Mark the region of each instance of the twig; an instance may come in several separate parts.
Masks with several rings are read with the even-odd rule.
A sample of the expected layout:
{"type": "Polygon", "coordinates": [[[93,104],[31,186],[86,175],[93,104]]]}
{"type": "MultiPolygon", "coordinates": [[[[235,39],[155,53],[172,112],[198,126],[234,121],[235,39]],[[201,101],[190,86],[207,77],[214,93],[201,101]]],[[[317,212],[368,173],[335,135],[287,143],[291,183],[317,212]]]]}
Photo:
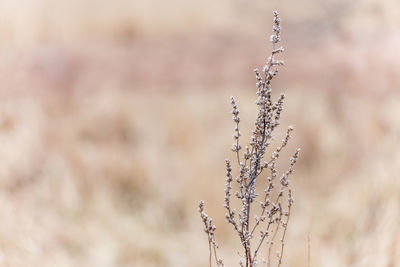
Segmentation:
{"type": "MultiPolygon", "coordinates": [[[[284,61],[276,60],[276,56],[284,51],[283,47],[277,48],[277,44],[281,41],[281,34],[280,19],[278,14],[275,10],[274,15],[273,33],[270,38],[272,45],[272,51],[262,71],[255,69],[257,93],[256,103],[258,110],[251,138],[243,153],[240,153],[241,149],[240,138],[241,134],[239,129],[240,119],[240,113],[235,99],[231,97],[232,110],[234,125],[234,130],[232,150],[235,154],[238,167],[238,174],[234,177],[230,160],[226,160],[226,177],[224,206],[227,212],[225,216],[228,223],[232,225],[234,230],[239,236],[244,253],[239,253],[246,261],[239,261],[240,267],[255,267],[258,263],[257,258],[261,252],[262,244],[269,244],[266,253],[268,257],[268,267],[272,265],[271,253],[276,239],[281,235],[281,246],[276,259],[278,267],[281,265],[284,249],[284,244],[293,201],[288,179],[293,172],[299,155],[298,149],[290,159],[289,169],[278,178],[278,170],[276,166],[281,152],[286,146],[291,136],[292,127],[288,128],[285,137],[280,145],[272,153],[269,160],[265,161],[265,154],[273,139],[273,134],[279,123],[285,97],[282,93],[274,103],[272,99],[271,82],[278,72],[277,67],[282,66],[284,61]],[[238,213],[231,207],[232,183],[234,179],[240,188],[234,194],[241,204],[241,208],[238,213]],[[262,178],[265,174],[264,169],[269,170],[269,175],[266,179],[266,185],[263,192],[263,196],[260,197],[257,188],[258,184],[257,180],[262,178]],[[259,196],[262,200],[260,204],[261,210],[260,216],[254,213],[252,205],[259,196]],[[260,235],[258,242],[254,240],[254,236],[260,226],[260,235]],[[283,200],[283,195],[288,197],[287,202],[283,200]],[[274,184],[280,182],[280,187],[274,184]]],[[[216,227],[212,224],[212,220],[204,211],[204,203],[200,201],[199,210],[208,238],[210,255],[209,260],[211,267],[213,254],[218,267],[224,266],[217,254],[217,246],[214,234],[216,227]]]]}

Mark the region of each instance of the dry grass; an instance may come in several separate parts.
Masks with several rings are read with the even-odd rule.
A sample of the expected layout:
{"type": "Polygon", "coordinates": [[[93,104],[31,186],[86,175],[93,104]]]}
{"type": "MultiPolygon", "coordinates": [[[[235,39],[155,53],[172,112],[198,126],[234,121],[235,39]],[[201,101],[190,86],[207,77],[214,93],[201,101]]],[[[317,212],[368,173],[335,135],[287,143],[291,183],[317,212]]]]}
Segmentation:
{"type": "MultiPolygon", "coordinates": [[[[194,209],[200,196],[210,203],[218,203],[209,207],[211,214],[223,213],[221,192],[224,187],[224,173],[220,159],[228,155],[229,140],[225,138],[231,127],[220,105],[226,99],[226,94],[214,92],[212,98],[205,92],[172,95],[161,93],[156,96],[134,92],[115,92],[107,91],[96,95],[84,95],[68,99],[62,98],[2,100],[2,152],[6,160],[2,160],[2,217],[1,234],[4,265],[17,266],[39,265],[52,266],[97,265],[100,261],[107,266],[136,265],[156,266],[160,264],[168,266],[202,265],[207,250],[194,209]],[[140,116],[145,111],[146,117],[140,116]]],[[[396,238],[399,204],[399,183],[397,177],[400,155],[393,145],[398,141],[400,128],[394,122],[400,112],[397,93],[381,99],[382,106],[376,106],[373,99],[343,94],[336,99],[339,110],[352,110],[353,116],[345,113],[332,117],[332,98],[316,92],[307,95],[292,91],[289,95],[288,110],[282,122],[297,120],[295,143],[302,143],[304,148],[294,184],[297,201],[292,220],[296,222],[288,234],[287,266],[306,266],[308,232],[312,237],[312,264],[367,266],[389,262],[398,262],[398,242],[396,238]]],[[[253,94],[237,90],[236,94],[242,101],[243,122],[251,120],[252,104],[253,94]]],[[[229,231],[219,231],[218,238],[228,247],[221,252],[228,265],[237,264],[228,257],[230,238],[229,231]]],[[[222,225],[225,221],[216,219],[216,224],[222,225]]]]}

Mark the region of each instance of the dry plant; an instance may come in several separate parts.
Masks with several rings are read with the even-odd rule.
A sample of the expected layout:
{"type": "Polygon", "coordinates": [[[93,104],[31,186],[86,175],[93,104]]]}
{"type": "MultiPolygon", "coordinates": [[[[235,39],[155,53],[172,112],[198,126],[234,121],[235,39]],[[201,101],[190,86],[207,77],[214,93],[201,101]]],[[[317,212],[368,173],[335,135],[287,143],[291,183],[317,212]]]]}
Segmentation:
{"type": "MultiPolygon", "coordinates": [[[[275,103],[271,99],[271,82],[278,72],[277,67],[283,65],[283,61],[276,60],[275,56],[283,52],[283,47],[276,47],[281,40],[280,18],[278,12],[274,11],[274,18],[273,33],[270,38],[273,50],[261,74],[257,68],[255,72],[257,81],[257,100],[258,112],[255,122],[255,126],[249,144],[245,148],[243,154],[240,139],[241,134],[239,128],[240,121],[239,112],[235,99],[231,97],[233,120],[235,124],[233,151],[237,160],[238,170],[237,175],[233,175],[231,162],[226,159],[226,181],[224,205],[227,212],[225,216],[227,220],[239,237],[243,248],[240,261],[240,266],[253,267],[259,264],[259,258],[265,257],[260,261],[268,267],[281,265],[284,253],[285,239],[293,201],[291,189],[289,185],[289,176],[293,173],[295,164],[299,155],[299,148],[290,159],[290,167],[278,179],[277,161],[283,148],[287,145],[293,128],[289,126],[282,142],[272,153],[268,161],[265,155],[273,140],[273,133],[279,124],[285,96],[281,94],[275,103]],[[237,190],[234,194],[241,206],[240,211],[236,212],[231,201],[232,190],[233,186],[237,186],[237,190]],[[259,194],[257,189],[263,185],[263,193],[259,194]],[[258,198],[262,199],[257,203],[258,198]]],[[[215,239],[215,232],[216,228],[211,219],[204,211],[204,202],[200,201],[199,211],[205,226],[204,230],[208,237],[210,255],[208,264],[212,267],[213,257],[218,267],[226,266],[218,256],[217,251],[218,246],[215,239]]]]}

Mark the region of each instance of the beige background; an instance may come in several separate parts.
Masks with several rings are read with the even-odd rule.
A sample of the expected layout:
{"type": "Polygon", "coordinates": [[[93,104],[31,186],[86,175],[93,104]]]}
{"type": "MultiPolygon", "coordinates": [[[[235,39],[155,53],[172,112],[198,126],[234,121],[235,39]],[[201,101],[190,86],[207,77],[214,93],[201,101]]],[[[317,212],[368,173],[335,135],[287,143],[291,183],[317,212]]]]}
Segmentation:
{"type": "MultiPolygon", "coordinates": [[[[287,124],[296,127],[288,151],[301,146],[302,151],[292,183],[295,198],[294,213],[289,226],[284,266],[307,266],[307,236],[311,235],[311,266],[398,266],[400,262],[400,184],[399,180],[400,162],[400,54],[400,6],[397,1],[292,0],[284,1],[205,0],[201,1],[173,0],[169,1],[37,0],[3,0],[0,4],[0,235],[0,266],[207,266],[208,248],[196,207],[200,199],[204,199],[217,225],[217,236],[223,257],[228,266],[238,266],[237,239],[225,222],[223,208],[224,158],[233,156],[230,152],[232,130],[229,97],[235,94],[241,111],[243,140],[249,137],[256,110],[254,67],[262,67],[270,51],[268,40],[272,24],[272,10],[278,9],[282,19],[285,66],[273,84],[274,94],[287,93],[286,105],[276,139],[282,139],[287,124]]],[[[286,153],[280,164],[282,170],[289,161],[286,153]]]]}

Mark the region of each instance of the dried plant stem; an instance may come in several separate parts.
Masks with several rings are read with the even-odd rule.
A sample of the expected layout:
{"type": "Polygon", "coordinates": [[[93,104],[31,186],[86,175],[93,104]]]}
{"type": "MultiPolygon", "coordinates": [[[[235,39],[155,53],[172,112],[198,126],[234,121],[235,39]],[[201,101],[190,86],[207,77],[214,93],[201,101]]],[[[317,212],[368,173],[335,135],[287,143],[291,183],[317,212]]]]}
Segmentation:
{"type": "Polygon", "coordinates": [[[287,220],[284,227],[283,228],[283,232],[281,242],[281,251],[279,256],[278,265],[277,267],[280,267],[284,253],[284,247],[285,243],[284,242],[286,235],[287,229],[287,225],[289,221],[290,217],[291,206],[288,210],[287,220]]]}
{"type": "MultiPolygon", "coordinates": [[[[228,223],[232,225],[241,242],[244,252],[241,257],[245,258],[243,263],[241,259],[239,263],[241,267],[254,267],[258,265],[259,254],[264,254],[267,258],[267,266],[272,267],[275,261],[277,267],[281,265],[284,252],[284,244],[293,201],[291,190],[289,184],[289,177],[293,173],[295,165],[299,156],[299,148],[290,159],[289,169],[278,177],[278,171],[276,165],[280,152],[286,147],[293,127],[288,127],[286,134],[280,145],[273,151],[269,160],[264,161],[266,151],[273,140],[273,133],[279,123],[285,97],[282,93],[274,103],[272,99],[271,81],[278,73],[277,67],[282,66],[284,62],[275,59],[276,55],[284,51],[283,47],[275,48],[281,40],[280,31],[281,31],[279,14],[275,10],[274,15],[273,35],[269,38],[272,44],[272,51],[261,73],[257,68],[255,72],[257,81],[257,98],[256,103],[258,111],[250,140],[241,156],[240,132],[239,127],[240,121],[238,105],[232,96],[231,101],[234,126],[234,142],[232,147],[238,166],[237,174],[233,175],[230,160],[226,160],[226,179],[224,205],[227,212],[225,216],[228,223]],[[232,205],[231,194],[234,180],[239,188],[234,194],[241,206],[240,211],[236,212],[232,205]],[[275,241],[280,234],[281,242],[280,249],[277,253],[277,257],[273,260],[271,256],[275,241]],[[263,179],[266,175],[266,186],[260,197],[257,188],[261,182],[257,183],[258,178],[263,179]],[[257,212],[252,207],[259,196],[262,200],[260,204],[261,209],[260,215],[254,214],[252,219],[252,214],[257,212]],[[254,238],[257,228],[261,228],[259,240],[255,242],[254,238]],[[267,250],[262,250],[263,244],[267,244],[267,250]],[[287,195],[287,202],[283,197],[287,195]],[[278,181],[280,186],[275,185],[278,181]],[[268,171],[267,175],[264,170],[268,171]]],[[[214,235],[216,227],[212,224],[212,220],[204,211],[204,202],[200,202],[199,211],[205,227],[204,231],[208,234],[210,256],[209,261],[211,267],[213,254],[218,267],[224,266],[222,261],[217,257],[217,247],[214,235]]]]}
{"type": "Polygon", "coordinates": [[[311,267],[311,238],[309,233],[308,238],[308,250],[307,265],[309,267],[311,267]]]}
{"type": "Polygon", "coordinates": [[[209,266],[212,267],[212,251],[210,239],[209,241],[209,266]]]}

